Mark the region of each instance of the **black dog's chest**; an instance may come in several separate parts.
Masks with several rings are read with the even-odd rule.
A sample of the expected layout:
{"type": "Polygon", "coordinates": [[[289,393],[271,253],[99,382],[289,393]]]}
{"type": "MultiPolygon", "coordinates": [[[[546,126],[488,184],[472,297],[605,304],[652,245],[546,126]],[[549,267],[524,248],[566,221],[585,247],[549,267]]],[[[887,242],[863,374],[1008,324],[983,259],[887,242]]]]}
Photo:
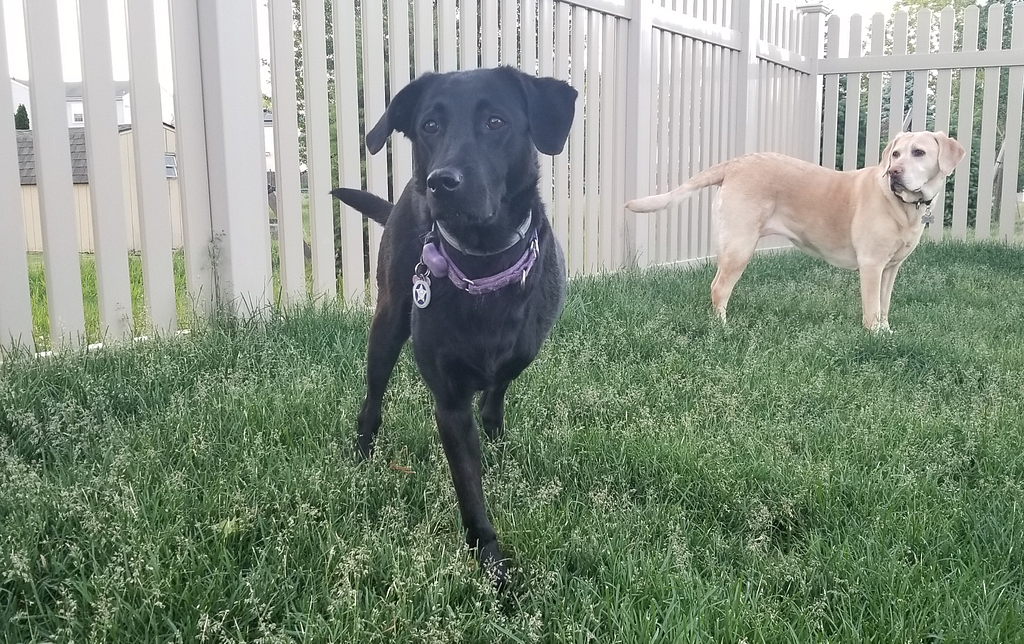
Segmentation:
{"type": "Polygon", "coordinates": [[[436,295],[425,309],[412,309],[412,342],[417,363],[429,385],[434,375],[464,375],[474,383],[474,388],[486,388],[507,372],[510,366],[529,361],[536,355],[540,343],[532,340],[537,334],[534,308],[527,305],[528,295],[520,286],[514,285],[495,293],[476,296],[457,291],[449,283],[434,289],[436,295]]]}

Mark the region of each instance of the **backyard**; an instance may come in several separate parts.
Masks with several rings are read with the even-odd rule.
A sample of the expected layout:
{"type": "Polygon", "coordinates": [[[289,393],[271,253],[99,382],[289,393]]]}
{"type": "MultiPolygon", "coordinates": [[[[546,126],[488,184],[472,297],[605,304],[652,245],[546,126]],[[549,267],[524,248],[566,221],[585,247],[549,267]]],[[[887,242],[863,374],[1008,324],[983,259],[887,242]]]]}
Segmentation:
{"type": "Polygon", "coordinates": [[[211,320],[184,336],[43,358],[10,357],[0,367],[0,637],[3,641],[524,642],[1018,642],[1024,627],[1024,249],[988,243],[925,242],[908,260],[895,286],[891,336],[861,330],[857,276],[793,252],[756,258],[736,288],[726,328],[711,316],[708,289],[714,267],[632,271],[571,281],[565,311],[537,362],[510,388],[504,441],[485,445],[485,491],[491,518],[516,566],[510,596],[497,597],[465,549],[449,473],[434,427],[431,400],[406,350],[391,383],[377,454],[367,463],[352,456],[355,420],[362,392],[368,312],[320,303],[286,310],[265,321],[211,320]]]}

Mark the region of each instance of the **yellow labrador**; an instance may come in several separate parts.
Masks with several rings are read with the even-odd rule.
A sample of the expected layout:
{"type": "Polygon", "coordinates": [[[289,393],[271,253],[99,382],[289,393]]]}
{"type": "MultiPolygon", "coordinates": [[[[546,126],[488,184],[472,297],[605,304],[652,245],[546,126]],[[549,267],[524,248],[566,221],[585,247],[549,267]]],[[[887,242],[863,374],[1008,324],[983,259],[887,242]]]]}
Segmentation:
{"type": "Polygon", "coordinates": [[[625,207],[637,212],[650,212],[672,206],[707,186],[721,185],[714,207],[718,223],[718,268],[711,289],[713,307],[724,323],[730,294],[753,254],[759,238],[772,234],[784,235],[805,253],[822,259],[839,268],[859,270],[864,327],[888,330],[888,311],[894,280],[902,263],[918,245],[933,200],[949,175],[966,153],[963,147],[944,133],[904,132],[893,138],[883,152],[881,165],[843,173],[790,157],[766,153],[749,154],[721,163],[700,173],[670,192],[630,201],[625,207]]]}

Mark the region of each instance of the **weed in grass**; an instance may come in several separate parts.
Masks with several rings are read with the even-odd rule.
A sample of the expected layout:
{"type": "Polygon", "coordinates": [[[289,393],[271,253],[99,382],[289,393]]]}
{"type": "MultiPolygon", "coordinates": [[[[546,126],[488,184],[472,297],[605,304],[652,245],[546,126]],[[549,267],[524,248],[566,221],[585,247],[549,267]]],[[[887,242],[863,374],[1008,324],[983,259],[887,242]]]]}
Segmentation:
{"type": "Polygon", "coordinates": [[[541,355],[510,390],[505,440],[484,446],[485,489],[492,516],[515,563],[515,602],[498,599],[463,546],[455,497],[433,422],[430,399],[407,353],[397,364],[376,456],[362,464],[351,453],[361,388],[368,313],[321,305],[287,310],[263,322],[212,321],[183,336],[95,352],[9,360],[0,367],[0,641],[534,642],[1015,642],[1024,630],[1024,519],[1018,506],[1024,491],[1024,280],[1022,251],[998,245],[924,244],[910,258],[896,283],[890,336],[861,331],[856,277],[797,254],[755,259],[734,294],[728,328],[712,317],[707,291],[714,269],[633,272],[574,281],[563,317],[541,355]]]}

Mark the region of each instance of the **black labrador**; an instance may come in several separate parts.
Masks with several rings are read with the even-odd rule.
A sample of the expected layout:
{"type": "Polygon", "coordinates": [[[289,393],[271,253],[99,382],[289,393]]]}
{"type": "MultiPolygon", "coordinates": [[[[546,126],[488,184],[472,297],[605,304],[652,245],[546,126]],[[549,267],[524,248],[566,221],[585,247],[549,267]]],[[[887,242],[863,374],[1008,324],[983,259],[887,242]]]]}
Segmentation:
{"type": "Polygon", "coordinates": [[[361,456],[368,457],[381,422],[381,402],[401,348],[411,334],[416,365],[434,397],[436,422],[452,475],[468,544],[499,587],[504,587],[508,574],[494,529],[486,514],[481,477],[481,450],[471,402],[478,391],[480,419],[488,438],[499,438],[503,427],[504,397],[509,384],[532,362],[560,313],[564,299],[566,271],[562,250],[554,238],[538,189],[538,151],[552,155],[562,152],[572,122],[577,91],[560,80],[530,76],[509,67],[420,76],[395,95],[383,116],[365,137],[369,152],[376,154],[393,131],[401,132],[413,142],[414,175],[393,207],[387,201],[358,190],[336,189],[333,195],[384,225],[378,270],[378,300],[370,329],[367,357],[367,391],[358,420],[357,449],[361,456]]]}

